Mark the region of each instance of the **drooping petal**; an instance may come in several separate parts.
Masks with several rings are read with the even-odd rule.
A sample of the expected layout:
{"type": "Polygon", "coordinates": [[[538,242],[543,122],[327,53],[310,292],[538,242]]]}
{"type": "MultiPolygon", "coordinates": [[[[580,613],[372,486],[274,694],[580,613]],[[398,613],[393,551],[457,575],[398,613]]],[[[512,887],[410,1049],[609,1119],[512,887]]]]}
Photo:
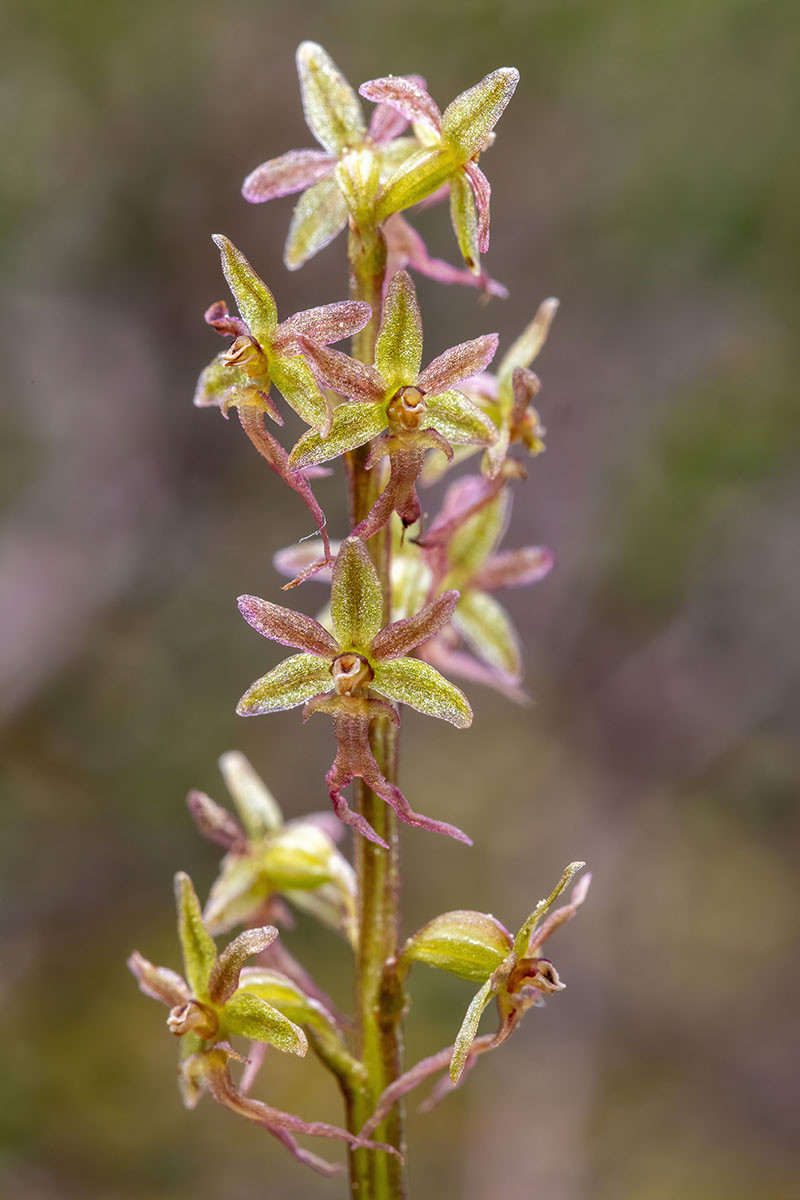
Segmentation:
{"type": "Polygon", "coordinates": [[[474,161],[468,161],[463,167],[472,189],[476,205],[478,221],[478,244],[480,252],[484,254],[488,251],[490,240],[490,210],[491,188],[489,181],[474,161]]]}
{"type": "Polygon", "coordinates": [[[370,686],[381,695],[395,701],[405,703],[420,712],[443,719],[459,728],[466,728],[472,723],[472,711],[464,694],[431,666],[420,659],[401,658],[390,661],[381,661],[375,665],[375,676],[370,686]]]}
{"type": "Polygon", "coordinates": [[[525,586],[539,581],[548,575],[554,564],[554,555],[548,548],[539,546],[530,546],[515,550],[503,551],[492,555],[473,577],[473,584],[485,591],[494,591],[503,588],[525,586]]]}
{"type": "Polygon", "coordinates": [[[204,926],[200,904],[190,878],[187,874],[180,872],[175,875],[175,892],[178,915],[178,932],[182,948],[186,979],[193,997],[204,999],[207,995],[209,979],[217,956],[215,944],[204,926]]]}
{"type": "Polygon", "coordinates": [[[185,1003],[190,997],[190,992],[184,980],[175,972],[167,968],[155,966],[143,957],[138,951],[134,951],[127,960],[127,965],[135,977],[141,991],[146,995],[163,1003],[171,1008],[185,1003]]]}
{"type": "Polygon", "coordinates": [[[298,47],[296,59],[305,119],[309,129],[326,151],[338,157],[347,146],[357,144],[364,140],[366,132],[361,104],[356,94],[325,50],[315,42],[305,41],[298,47]]]}
{"type": "Polygon", "coordinates": [[[223,754],[218,761],[219,768],[249,840],[257,840],[280,829],[283,824],[283,816],[279,805],[269,789],[244,754],[238,751],[230,751],[223,754]]]}
{"type": "Polygon", "coordinates": [[[462,635],[474,653],[490,665],[515,680],[519,678],[522,669],[521,648],[519,637],[508,615],[499,603],[486,592],[471,589],[463,593],[453,618],[453,625],[462,635]]]}
{"type": "Polygon", "coordinates": [[[321,391],[309,366],[302,356],[276,358],[271,369],[274,382],[286,400],[302,419],[315,430],[322,434],[329,432],[331,421],[331,415],[328,403],[321,391]]]}
{"type": "Polygon", "coordinates": [[[363,403],[375,403],[384,399],[387,385],[375,369],[360,362],[341,352],[318,344],[301,336],[298,340],[311,367],[323,385],[352,400],[363,403]]]}
{"type": "Polygon", "coordinates": [[[223,271],[242,317],[253,336],[264,349],[268,348],[277,323],[277,311],[274,299],[268,287],[255,272],[246,258],[225,235],[216,234],[212,237],[220,251],[223,271]]]}
{"type": "Polygon", "coordinates": [[[478,277],[480,273],[480,244],[478,215],[473,192],[463,173],[459,173],[452,178],[450,186],[450,209],[451,221],[461,255],[468,270],[478,277]]]}
{"type": "Polygon", "coordinates": [[[554,296],[542,301],[533,319],[504,355],[498,371],[498,381],[500,388],[508,387],[515,367],[529,367],[541,350],[547,338],[551,325],[559,306],[559,302],[554,296]]]}
{"type": "Polygon", "coordinates": [[[239,991],[228,1000],[224,1008],[224,1027],[228,1033],[271,1045],[283,1051],[303,1056],[307,1053],[308,1043],[303,1030],[281,1013],[259,997],[246,991],[239,991]]]}
{"type": "Polygon", "coordinates": [[[245,595],[238,598],[239,611],[251,627],[270,640],[322,657],[333,657],[337,652],[337,644],[333,637],[314,619],[306,615],[251,595],[245,595]]]}
{"type": "Polygon", "coordinates": [[[478,84],[459,95],[446,109],[442,117],[442,137],[457,153],[461,162],[465,162],[481,151],[488,137],[511,99],[519,79],[519,72],[513,68],[501,68],[490,73],[478,84]]]}
{"type": "Polygon", "coordinates": [[[331,596],[331,612],[334,631],[340,647],[348,650],[365,651],[381,628],[383,621],[383,599],[377,573],[363,542],[359,538],[351,537],[343,542],[334,567],[331,596]]]}
{"type": "Polygon", "coordinates": [[[376,219],[380,224],[390,216],[423,200],[437,191],[440,187],[454,176],[459,166],[450,150],[443,147],[422,148],[407,158],[387,180],[376,201],[376,219]]]}
{"type": "Polygon", "coordinates": [[[489,418],[460,392],[453,390],[449,390],[439,394],[426,396],[427,422],[449,442],[455,445],[464,444],[490,445],[496,439],[496,429],[489,418]]]}
{"type": "Polygon", "coordinates": [[[529,945],[540,920],[548,911],[554,902],[570,883],[575,874],[585,866],[585,861],[576,861],[566,867],[557,885],[546,899],[540,900],[533,911],[526,920],[514,939],[514,950],[519,958],[526,957],[529,945]]]}
{"type": "Polygon", "coordinates": [[[512,936],[493,915],[472,911],[458,910],[437,916],[406,941],[399,956],[400,963],[423,962],[474,982],[484,983],[507,958],[512,948],[512,936]]]}
{"type": "Polygon", "coordinates": [[[216,1004],[226,1004],[238,987],[240,973],[248,957],[266,949],[278,936],[278,930],[273,926],[265,926],[258,928],[248,929],[235,938],[218,956],[211,971],[208,988],[209,999],[216,1004]]]}
{"type": "Polygon", "coordinates": [[[389,390],[404,385],[414,384],[419,373],[423,346],[422,319],[413,282],[407,272],[401,271],[394,276],[388,286],[381,323],[375,350],[375,364],[389,390]]]}
{"type": "Polygon", "coordinates": [[[450,1066],[450,1077],[453,1083],[457,1084],[463,1072],[473,1043],[475,1039],[482,1014],[496,993],[492,986],[492,980],[489,978],[474,998],[468,1009],[461,1027],[455,1041],[450,1066]]]}
{"type": "Polygon", "coordinates": [[[377,103],[369,121],[368,138],[374,145],[385,146],[404,133],[408,125],[408,120],[399,111],[387,104],[377,103]]]}
{"type": "Polygon", "coordinates": [[[440,637],[422,647],[421,656],[448,677],[455,676],[468,682],[492,688],[516,704],[530,705],[530,697],[513,678],[495,670],[467,653],[452,648],[440,637]]]}
{"type": "Polygon", "coordinates": [[[289,463],[296,469],[330,460],[369,441],[386,428],[387,419],[385,403],[375,403],[341,404],[334,412],[330,432],[323,438],[313,429],[301,437],[291,452],[289,463]]]}
{"type": "Polygon", "coordinates": [[[462,521],[452,534],[448,549],[448,555],[452,585],[461,588],[470,582],[500,540],[507,525],[510,511],[510,498],[507,491],[500,491],[487,503],[477,508],[462,521]]]}
{"type": "Polygon", "coordinates": [[[251,686],[240,699],[236,711],[240,716],[254,716],[288,709],[299,706],[312,696],[330,689],[332,684],[329,660],[306,654],[299,654],[287,658],[251,686]]]}
{"type": "Polygon", "coordinates": [[[512,381],[512,389],[513,401],[511,415],[512,426],[518,425],[523,419],[526,411],[541,388],[541,383],[537,375],[527,367],[518,367],[513,368],[512,381]]]}
{"type": "Polygon", "coordinates": [[[424,241],[417,231],[412,228],[398,212],[388,219],[384,227],[384,234],[387,245],[387,273],[389,277],[398,271],[408,267],[440,283],[481,288],[486,294],[506,298],[509,290],[482,271],[478,275],[430,255],[424,241]]]}
{"type": "Polygon", "coordinates": [[[284,262],[288,270],[297,270],[333,240],[346,227],[348,216],[347,205],[333,177],[323,179],[303,193],[294,209],[284,249],[284,262]]]}
{"type": "Polygon", "coordinates": [[[311,149],[296,149],[261,164],[245,178],[241,190],[243,197],[251,203],[260,203],[301,191],[313,185],[330,173],[336,160],[323,151],[311,149]]]}
{"type": "Polygon", "coordinates": [[[434,359],[419,375],[418,386],[426,392],[438,395],[454,387],[460,382],[477,374],[488,366],[494,356],[498,343],[498,334],[488,334],[450,348],[434,359]]]}
{"type": "Polygon", "coordinates": [[[441,128],[441,112],[425,88],[416,78],[392,75],[387,77],[371,80],[361,85],[359,91],[362,96],[378,104],[387,105],[399,112],[408,122],[425,126],[438,134],[441,128]]]}
{"type": "MultiPolygon", "coordinates": [[[[501,491],[502,483],[498,480],[491,480],[482,475],[466,475],[455,481],[447,490],[441,510],[429,526],[420,544],[426,548],[450,547],[450,542],[454,535],[468,519],[493,501],[501,491]]],[[[453,562],[452,551],[450,557],[453,562]]]]}
{"type": "Polygon", "coordinates": [[[222,336],[229,336],[234,338],[242,336],[249,336],[249,328],[241,318],[234,316],[229,313],[227,304],[223,301],[217,301],[208,308],[204,315],[205,322],[210,325],[222,336]]]}
{"type": "Polygon", "coordinates": [[[291,348],[299,352],[302,348],[295,340],[295,335],[300,334],[314,342],[324,344],[337,342],[353,335],[363,329],[372,317],[372,310],[369,304],[359,301],[343,301],[329,304],[296,313],[278,326],[274,340],[275,351],[287,353],[291,348]]]}
{"type": "Polygon", "coordinates": [[[458,592],[448,591],[437,597],[414,616],[396,621],[380,630],[370,646],[370,655],[377,659],[386,661],[402,657],[431,638],[450,620],[458,602],[458,592]]]}
{"type": "Polygon", "coordinates": [[[242,846],[246,841],[243,830],[232,815],[205,793],[198,790],[191,790],[187,797],[187,805],[197,827],[204,836],[228,850],[235,846],[242,846]]]}

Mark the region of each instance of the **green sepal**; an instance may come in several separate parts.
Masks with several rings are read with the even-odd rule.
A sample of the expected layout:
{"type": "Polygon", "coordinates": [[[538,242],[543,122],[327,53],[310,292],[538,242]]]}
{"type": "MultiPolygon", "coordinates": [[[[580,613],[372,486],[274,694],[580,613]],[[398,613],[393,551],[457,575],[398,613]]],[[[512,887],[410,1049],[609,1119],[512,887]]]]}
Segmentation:
{"type": "Polygon", "coordinates": [[[321,45],[307,40],[298,47],[296,60],[305,119],[313,135],[328,152],[338,157],[345,148],[362,142],[367,134],[360,99],[321,45]]]}
{"type": "Polygon", "coordinates": [[[510,952],[512,945],[511,935],[492,915],[466,910],[443,913],[424,926],[406,942],[399,957],[401,963],[416,961],[423,962],[473,982],[484,983],[504,961],[510,952]]]}
{"type": "Polygon", "coordinates": [[[389,178],[376,200],[376,219],[381,224],[394,213],[409,207],[430,196],[459,171],[460,165],[449,148],[437,146],[432,148],[424,148],[409,156],[389,178]]]}
{"type": "Polygon", "coordinates": [[[387,384],[387,391],[392,392],[398,387],[413,384],[420,372],[423,346],[422,320],[413,280],[405,270],[394,275],[387,290],[381,323],[375,349],[375,366],[387,384]]]}
{"type": "Polygon", "coordinates": [[[277,358],[272,362],[272,379],[288,403],[301,418],[316,431],[324,435],[330,430],[331,416],[328,404],[318,385],[308,364],[301,355],[277,358]]]}
{"type": "Polygon", "coordinates": [[[496,430],[491,420],[482,413],[480,409],[457,390],[452,389],[444,392],[426,397],[427,415],[425,421],[453,445],[466,444],[488,445],[496,439],[496,430]]]}
{"type": "Polygon", "coordinates": [[[361,539],[350,537],[342,543],[333,571],[331,598],[331,611],[334,634],[342,649],[364,653],[383,625],[383,599],[377,572],[361,539]]]}
{"type": "Polygon", "coordinates": [[[557,885],[547,898],[540,900],[517,934],[514,940],[514,950],[518,958],[525,958],[529,941],[539,922],[559,896],[569,884],[574,876],[585,866],[585,862],[575,861],[566,867],[557,885]]]}
{"type": "Polygon", "coordinates": [[[295,469],[325,462],[366,443],[387,427],[386,404],[381,401],[374,403],[351,402],[339,405],[334,411],[330,431],[325,437],[312,429],[300,438],[291,453],[288,464],[295,469]]]}
{"type": "Polygon", "coordinates": [[[499,602],[487,592],[474,589],[462,593],[452,620],[453,625],[462,635],[473,651],[489,665],[515,678],[519,677],[521,670],[521,650],[519,638],[508,614],[499,602]]]}
{"type": "Polygon", "coordinates": [[[254,919],[271,893],[272,889],[255,855],[230,853],[224,858],[218,875],[211,888],[204,911],[204,919],[208,928],[216,934],[226,932],[239,924],[244,924],[254,919]]]}
{"type": "Polygon", "coordinates": [[[472,711],[464,694],[429,664],[420,659],[401,658],[394,660],[375,663],[375,676],[370,686],[375,691],[391,700],[404,703],[422,713],[443,719],[459,728],[466,728],[472,723],[472,711]]]}
{"type": "Polygon", "coordinates": [[[288,270],[297,270],[333,240],[347,224],[348,215],[347,204],[335,178],[325,178],[302,193],[294,209],[284,249],[284,262],[288,270]]]}
{"type": "Polygon", "coordinates": [[[271,1005],[250,991],[238,990],[223,1007],[221,1027],[225,1034],[242,1036],[254,1041],[264,1042],[284,1051],[304,1056],[308,1048],[307,1039],[302,1029],[271,1005]]]}
{"type": "Polygon", "coordinates": [[[512,381],[514,369],[518,367],[528,368],[537,357],[544,345],[554,318],[560,303],[555,297],[550,297],[541,303],[534,317],[505,354],[497,372],[499,398],[504,405],[510,408],[512,401],[512,381]]]}
{"type": "Polygon", "coordinates": [[[253,684],[240,699],[236,711],[241,716],[252,716],[290,709],[303,703],[316,694],[330,690],[332,684],[329,660],[307,654],[297,654],[286,659],[253,684]]]}
{"type": "Polygon", "coordinates": [[[220,251],[224,273],[242,318],[263,350],[268,351],[272,336],[277,326],[277,311],[274,299],[268,287],[253,269],[246,258],[225,235],[216,234],[212,237],[220,251]]]}
{"type": "Polygon", "coordinates": [[[451,147],[461,163],[466,162],[482,150],[487,139],[509,102],[519,80],[519,72],[513,68],[501,68],[492,72],[476,85],[459,95],[445,110],[442,116],[442,137],[444,142],[451,147]]]}
{"type": "Polygon", "coordinates": [[[468,1009],[454,1044],[454,1048],[450,1064],[450,1077],[453,1083],[457,1084],[462,1074],[473,1042],[476,1036],[482,1014],[496,993],[492,986],[492,982],[489,978],[473,999],[468,1009]]]}
{"type": "Polygon", "coordinates": [[[178,932],[183,954],[184,971],[192,996],[200,1000],[207,999],[210,975],[217,957],[216,947],[203,922],[200,904],[191,880],[185,872],[178,872],[175,877],[175,892],[178,915],[178,932]]]}
{"type": "Polygon", "coordinates": [[[267,786],[244,755],[238,751],[231,751],[222,755],[218,761],[220,770],[249,840],[256,840],[281,828],[283,824],[283,816],[279,805],[267,786]]]}
{"type": "Polygon", "coordinates": [[[451,220],[461,254],[468,269],[475,275],[480,274],[480,258],[477,211],[471,186],[462,172],[450,178],[450,210],[451,220]]]}
{"type": "Polygon", "coordinates": [[[239,994],[246,993],[257,996],[297,1025],[308,1025],[313,1028],[326,1030],[334,1027],[330,1016],[318,1001],[306,995],[296,983],[281,972],[269,968],[254,967],[243,969],[239,994]]]}

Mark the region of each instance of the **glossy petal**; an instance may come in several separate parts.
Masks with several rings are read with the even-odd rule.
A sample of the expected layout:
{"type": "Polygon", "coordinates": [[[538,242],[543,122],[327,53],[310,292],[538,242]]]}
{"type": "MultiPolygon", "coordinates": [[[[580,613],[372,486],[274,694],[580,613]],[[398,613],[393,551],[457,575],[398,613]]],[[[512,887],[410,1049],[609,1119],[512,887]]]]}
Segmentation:
{"type": "Polygon", "coordinates": [[[522,669],[520,640],[508,615],[499,603],[488,593],[476,590],[469,590],[462,595],[453,619],[453,625],[462,635],[475,654],[493,667],[514,679],[518,679],[522,669]]]}
{"type": "Polygon", "coordinates": [[[276,359],[273,364],[272,373],[274,382],[290,405],[305,422],[320,433],[326,433],[330,428],[331,416],[328,404],[319,387],[309,366],[300,355],[293,357],[276,359]]]}
{"type": "Polygon", "coordinates": [[[280,807],[269,789],[244,755],[238,751],[229,751],[219,758],[218,765],[228,790],[233,800],[248,839],[257,840],[280,829],[283,823],[283,817],[280,807]]]}
{"type": "Polygon", "coordinates": [[[323,385],[352,400],[363,403],[375,403],[384,399],[386,394],[386,384],[375,369],[362,363],[339,351],[320,345],[301,337],[299,341],[311,367],[323,385]]]}
{"type": "Polygon", "coordinates": [[[551,325],[559,306],[559,301],[552,296],[541,303],[534,318],[512,345],[503,358],[498,371],[498,380],[501,387],[510,385],[514,367],[529,367],[541,350],[547,338],[551,325]]]}
{"type": "Polygon", "coordinates": [[[178,931],[183,953],[185,974],[192,996],[202,1000],[207,994],[209,978],[217,956],[215,944],[205,928],[198,898],[188,875],[180,871],[175,877],[175,893],[178,912],[178,931]]]}
{"type": "Polygon", "coordinates": [[[491,556],[475,575],[473,581],[475,586],[487,591],[494,591],[503,588],[525,586],[539,581],[548,575],[554,565],[554,557],[551,551],[545,547],[532,546],[500,552],[491,556]]]}
{"type": "Polygon", "coordinates": [[[370,304],[359,301],[341,301],[298,312],[278,326],[274,343],[277,350],[290,346],[299,351],[303,348],[294,341],[295,335],[300,334],[314,342],[324,344],[338,342],[362,330],[371,319],[372,311],[370,304]]]}
{"type": "Polygon", "coordinates": [[[391,215],[423,200],[434,193],[457,173],[458,164],[449,148],[434,147],[420,150],[409,156],[387,180],[377,199],[376,208],[376,219],[382,223],[391,215]]]}
{"type": "Polygon", "coordinates": [[[472,723],[472,711],[464,694],[427,663],[419,659],[402,658],[395,660],[376,663],[375,677],[371,685],[374,691],[394,701],[405,703],[420,712],[443,719],[460,728],[467,728],[472,723]]]}
{"type": "Polygon", "coordinates": [[[450,192],[450,209],[451,221],[461,255],[467,268],[477,276],[480,272],[480,247],[478,215],[473,192],[462,172],[451,179],[450,192]]]}
{"type": "Polygon", "coordinates": [[[441,112],[425,88],[415,78],[394,75],[365,82],[359,89],[360,94],[367,99],[379,104],[388,105],[400,113],[411,123],[424,125],[438,134],[441,128],[441,112]]]}
{"type": "Polygon", "coordinates": [[[491,188],[489,181],[474,161],[469,161],[463,167],[473,192],[477,211],[478,225],[478,245],[481,253],[485,253],[489,250],[490,234],[490,210],[491,188]]]}
{"type": "Polygon", "coordinates": [[[463,1072],[474,1040],[476,1036],[482,1014],[496,993],[493,989],[490,978],[475,996],[468,1009],[456,1039],[450,1065],[450,1077],[453,1083],[458,1083],[463,1072]]]}
{"type": "Polygon", "coordinates": [[[228,849],[235,845],[242,845],[245,841],[243,830],[232,815],[205,793],[198,790],[191,790],[187,797],[187,806],[200,832],[210,840],[228,849]]]}
{"type": "Polygon", "coordinates": [[[134,950],[127,961],[127,965],[134,975],[143,994],[160,1001],[171,1008],[185,1003],[191,996],[184,980],[175,972],[167,968],[155,966],[134,950]]]}
{"type": "Polygon", "coordinates": [[[225,1004],[237,989],[240,973],[248,957],[261,952],[269,946],[278,936],[278,930],[273,926],[266,926],[246,930],[233,940],[217,958],[211,972],[208,988],[208,995],[213,1004],[225,1004]]]}
{"type": "Polygon", "coordinates": [[[268,348],[277,323],[277,311],[274,299],[268,287],[255,272],[246,258],[224,235],[216,234],[212,237],[220,251],[223,271],[242,317],[254,337],[264,349],[268,348]]]}
{"type": "Polygon", "coordinates": [[[459,95],[447,108],[442,117],[442,136],[457,153],[461,162],[465,162],[481,151],[488,137],[511,99],[519,79],[519,72],[512,68],[501,68],[490,73],[478,84],[459,95]]]}
{"type": "Polygon", "coordinates": [[[547,898],[540,900],[517,934],[514,940],[514,950],[518,957],[522,958],[526,956],[530,942],[542,917],[546,914],[554,902],[570,883],[575,874],[585,866],[585,862],[577,861],[568,865],[556,886],[547,898]]]}
{"type": "Polygon", "coordinates": [[[272,641],[304,651],[312,655],[333,657],[337,652],[337,644],[331,635],[313,618],[254,596],[245,595],[238,598],[239,611],[251,627],[272,641]]]}
{"type": "Polygon", "coordinates": [[[403,271],[395,275],[390,282],[385,299],[381,323],[375,350],[375,364],[390,391],[399,386],[414,384],[419,373],[422,356],[423,340],[421,315],[413,282],[407,272],[403,271]]]}
{"type": "Polygon", "coordinates": [[[303,193],[294,209],[284,250],[284,263],[289,270],[297,270],[327,245],[345,228],[348,218],[347,205],[334,178],[325,178],[303,193]]]}
{"type": "Polygon", "coordinates": [[[437,597],[415,615],[392,623],[379,631],[370,647],[370,656],[385,661],[402,657],[432,637],[447,624],[456,608],[459,599],[457,591],[448,591],[437,597]]]}
{"type": "Polygon", "coordinates": [[[331,597],[331,610],[334,632],[340,647],[349,650],[364,651],[374,639],[383,624],[383,600],[377,573],[364,544],[360,539],[351,537],[343,542],[334,567],[331,597]]]}
{"type": "Polygon", "coordinates": [[[244,198],[251,203],[260,203],[304,190],[317,182],[331,172],[336,160],[325,152],[312,149],[296,149],[261,164],[252,171],[243,182],[241,191],[244,198]]]}
{"type": "Polygon", "coordinates": [[[332,685],[329,661],[313,655],[298,654],[283,661],[251,686],[242,697],[237,706],[237,713],[242,716],[254,716],[289,709],[304,703],[312,696],[330,689],[332,685]]]}
{"type": "Polygon", "coordinates": [[[477,983],[484,983],[505,960],[512,949],[512,936],[491,914],[462,910],[442,914],[426,924],[404,944],[400,957],[402,962],[420,961],[477,983]]]}
{"type": "Polygon", "coordinates": [[[323,438],[313,429],[301,437],[291,452],[289,462],[295,469],[327,461],[366,443],[387,427],[386,404],[380,403],[343,404],[334,410],[330,432],[323,438]]]}
{"type": "Polygon", "coordinates": [[[421,373],[418,379],[418,386],[428,393],[440,394],[455,386],[461,381],[479,373],[492,361],[498,345],[498,334],[488,334],[448,349],[432,361],[421,373]]]}
{"type": "Polygon", "coordinates": [[[249,992],[239,991],[224,1006],[224,1025],[228,1033],[271,1045],[283,1051],[302,1056],[307,1052],[308,1044],[303,1030],[274,1008],[259,997],[249,992]]]}
{"type": "Polygon", "coordinates": [[[325,50],[315,42],[305,41],[298,47],[296,59],[304,113],[309,129],[326,151],[338,157],[347,146],[358,144],[365,139],[366,131],[361,104],[356,94],[325,50]]]}
{"type": "Polygon", "coordinates": [[[490,419],[483,414],[481,410],[458,391],[450,390],[439,394],[426,396],[427,414],[427,422],[449,442],[456,445],[463,444],[487,445],[492,443],[496,436],[496,430],[490,419]]]}

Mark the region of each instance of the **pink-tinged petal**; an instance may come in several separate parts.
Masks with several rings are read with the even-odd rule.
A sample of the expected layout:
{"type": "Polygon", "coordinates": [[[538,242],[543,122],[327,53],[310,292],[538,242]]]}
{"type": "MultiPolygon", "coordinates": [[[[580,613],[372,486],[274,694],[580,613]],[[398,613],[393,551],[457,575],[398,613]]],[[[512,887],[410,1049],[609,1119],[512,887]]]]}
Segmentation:
{"type": "Polygon", "coordinates": [[[246,839],[243,829],[232,815],[202,791],[192,790],[187,797],[187,806],[199,830],[205,837],[228,850],[235,847],[244,849],[246,839]]]}
{"type": "Polygon", "coordinates": [[[165,1004],[171,1008],[184,1004],[190,999],[190,992],[184,980],[175,972],[167,968],[155,966],[143,957],[138,951],[133,951],[126,963],[135,977],[140,989],[144,994],[165,1004]]]}
{"type": "Polygon", "coordinates": [[[488,250],[490,239],[490,209],[491,187],[489,181],[475,162],[470,161],[465,164],[464,169],[473,191],[478,215],[478,239],[480,252],[485,254],[488,250]]]}
{"type": "MultiPolygon", "coordinates": [[[[278,573],[290,579],[294,578],[316,564],[322,556],[320,542],[315,539],[310,539],[278,551],[273,556],[273,565],[278,573]]],[[[313,577],[319,582],[330,583],[332,574],[332,561],[326,567],[315,572],[313,577]]],[[[331,550],[334,556],[338,553],[340,543],[331,543],[331,550]]]]}
{"type": "Polygon", "coordinates": [[[540,389],[541,383],[537,375],[527,367],[514,367],[512,378],[513,404],[511,414],[511,424],[516,428],[523,420],[527,410],[540,389]]]}
{"type": "Polygon", "coordinates": [[[442,118],[440,110],[422,84],[415,77],[390,76],[365,82],[358,90],[362,96],[378,104],[387,105],[403,115],[407,121],[424,126],[436,133],[440,131],[442,118]]]}
{"type": "Polygon", "coordinates": [[[427,393],[438,394],[456,386],[460,381],[473,376],[484,370],[492,360],[496,352],[498,343],[498,335],[493,333],[460,344],[447,350],[433,360],[421,373],[417,385],[427,393]]]}
{"type": "Polygon", "coordinates": [[[504,481],[497,479],[489,479],[484,476],[469,475],[463,476],[452,484],[445,495],[443,506],[419,543],[426,549],[447,544],[457,529],[472,516],[494,500],[502,488],[504,481]]]}
{"type": "Polygon", "coordinates": [[[298,312],[277,327],[273,345],[278,353],[299,352],[303,349],[295,340],[297,333],[313,341],[320,344],[334,343],[352,336],[364,328],[373,316],[370,304],[359,301],[342,301],[298,312]]]}
{"type": "Polygon", "coordinates": [[[383,491],[364,520],[353,531],[353,536],[366,540],[374,535],[390,520],[392,513],[396,512],[406,528],[412,525],[420,518],[421,508],[415,485],[423,466],[425,448],[414,449],[393,453],[390,458],[391,466],[389,479],[383,491]]]}
{"type": "Polygon", "coordinates": [[[232,997],[238,986],[240,973],[248,957],[259,953],[265,949],[278,937],[278,930],[273,926],[265,926],[260,928],[248,929],[235,938],[219,955],[212,970],[209,982],[208,994],[212,1003],[224,1005],[232,997]]]}
{"type": "Polygon", "coordinates": [[[503,588],[525,586],[539,581],[549,574],[554,564],[554,555],[547,547],[531,546],[513,550],[500,552],[491,556],[473,578],[474,586],[489,592],[503,588]]]}
{"type": "Polygon", "coordinates": [[[404,656],[434,636],[447,624],[456,608],[459,599],[457,591],[448,591],[437,597],[414,616],[394,622],[380,630],[370,646],[370,655],[377,659],[387,660],[404,656]]]}
{"type": "Polygon", "coordinates": [[[423,239],[398,212],[389,218],[384,227],[384,233],[387,244],[387,276],[408,267],[440,283],[479,288],[489,295],[507,298],[508,290],[484,271],[476,275],[467,269],[454,266],[444,260],[430,256],[423,239]]]}
{"type": "Polygon", "coordinates": [[[339,351],[317,344],[298,334],[297,339],[310,366],[321,384],[349,399],[365,403],[373,403],[385,399],[386,385],[376,370],[339,351]]]}
{"type": "Polygon", "coordinates": [[[324,151],[309,149],[296,149],[263,163],[254,169],[244,180],[241,191],[244,198],[251,203],[259,203],[302,191],[316,183],[330,173],[336,160],[324,151]]]}
{"type": "Polygon", "coordinates": [[[250,330],[241,317],[230,315],[227,304],[223,301],[218,301],[211,305],[206,311],[204,315],[205,322],[213,327],[220,335],[236,337],[243,336],[249,336],[250,330]]]}
{"type": "Polygon", "coordinates": [[[324,1177],[332,1177],[341,1173],[344,1169],[343,1165],[329,1162],[310,1151],[301,1147],[295,1138],[285,1129],[274,1126],[265,1125],[264,1128],[283,1145],[298,1162],[309,1167],[324,1177]]]}
{"type": "Polygon", "coordinates": [[[442,117],[442,134],[447,144],[453,148],[463,162],[473,158],[484,146],[491,132],[511,99],[519,79],[519,72],[513,68],[500,68],[486,76],[481,82],[459,95],[447,108],[442,117]]]}
{"type": "Polygon", "coordinates": [[[334,657],[338,651],[338,643],[316,620],[306,615],[250,595],[242,595],[238,600],[239,611],[251,627],[264,636],[275,642],[321,657],[334,657]]]}
{"type": "Polygon", "coordinates": [[[329,153],[338,157],[345,148],[363,142],[366,132],[361,105],[356,94],[341,72],[321,45],[307,40],[298,47],[296,61],[306,122],[315,138],[329,153]]]}
{"type": "Polygon", "coordinates": [[[522,705],[530,705],[531,696],[513,679],[493,669],[464,652],[456,650],[449,646],[444,638],[438,637],[420,649],[420,655],[447,676],[454,675],[470,683],[474,683],[491,688],[515,703],[522,705]]]}

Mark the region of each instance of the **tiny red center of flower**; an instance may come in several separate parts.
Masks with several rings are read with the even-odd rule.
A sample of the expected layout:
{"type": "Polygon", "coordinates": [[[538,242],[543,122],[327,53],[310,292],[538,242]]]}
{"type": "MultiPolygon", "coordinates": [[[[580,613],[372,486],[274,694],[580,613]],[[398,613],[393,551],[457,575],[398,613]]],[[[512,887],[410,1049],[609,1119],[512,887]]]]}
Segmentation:
{"type": "Polygon", "coordinates": [[[352,652],[347,652],[337,657],[332,663],[331,672],[333,676],[335,692],[340,695],[353,695],[357,690],[366,686],[374,678],[374,672],[365,658],[352,652]]]}
{"type": "Polygon", "coordinates": [[[390,423],[404,429],[418,429],[427,410],[423,391],[415,386],[406,386],[399,389],[390,400],[387,411],[390,423]]]}

